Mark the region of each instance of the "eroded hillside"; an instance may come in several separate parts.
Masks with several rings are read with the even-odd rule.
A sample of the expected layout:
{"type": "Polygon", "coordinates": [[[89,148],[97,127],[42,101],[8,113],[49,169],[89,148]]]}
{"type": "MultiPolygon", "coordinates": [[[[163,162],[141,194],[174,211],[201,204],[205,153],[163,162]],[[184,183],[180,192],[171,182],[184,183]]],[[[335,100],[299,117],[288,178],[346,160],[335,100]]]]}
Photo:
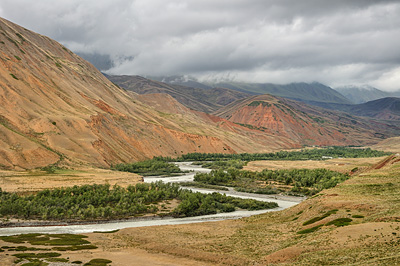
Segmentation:
{"type": "Polygon", "coordinates": [[[173,155],[195,151],[210,152],[235,152],[218,137],[185,133],[172,125],[156,111],[136,100],[125,91],[115,86],[91,65],[58,43],[46,37],[32,32],[3,19],[0,19],[0,63],[0,104],[0,133],[0,165],[4,168],[32,168],[54,163],[63,160],[105,166],[115,162],[140,160],[158,155],[173,155]]]}

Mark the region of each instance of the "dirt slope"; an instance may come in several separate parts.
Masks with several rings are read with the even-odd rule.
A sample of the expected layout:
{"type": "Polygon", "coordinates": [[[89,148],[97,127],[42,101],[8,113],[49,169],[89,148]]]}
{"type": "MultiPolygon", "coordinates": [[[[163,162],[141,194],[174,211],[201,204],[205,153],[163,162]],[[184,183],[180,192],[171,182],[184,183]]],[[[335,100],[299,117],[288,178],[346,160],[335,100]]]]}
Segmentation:
{"type": "Polygon", "coordinates": [[[97,69],[58,43],[46,37],[27,30],[4,19],[0,20],[0,169],[29,169],[55,163],[80,164],[107,167],[112,163],[138,161],[155,156],[177,156],[184,153],[194,152],[223,153],[269,151],[287,148],[299,147],[299,143],[281,136],[270,135],[252,130],[214,116],[190,110],[166,95],[141,96],[117,87],[102,75],[97,69]]]}
{"type": "Polygon", "coordinates": [[[61,160],[93,164],[99,166],[108,166],[110,163],[139,160],[157,155],[173,155],[199,150],[203,152],[235,152],[218,137],[186,133],[173,126],[155,110],[135,99],[125,91],[115,86],[91,65],[58,43],[48,38],[32,32],[0,18],[0,165],[4,168],[32,168],[53,163],[61,160]]]}

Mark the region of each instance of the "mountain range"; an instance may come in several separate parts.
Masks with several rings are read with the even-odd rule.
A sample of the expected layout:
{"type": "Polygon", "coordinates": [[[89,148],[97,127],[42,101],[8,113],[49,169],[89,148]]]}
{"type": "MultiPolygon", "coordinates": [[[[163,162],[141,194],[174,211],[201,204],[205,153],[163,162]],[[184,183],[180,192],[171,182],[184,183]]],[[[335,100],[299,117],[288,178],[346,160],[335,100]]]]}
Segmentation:
{"type": "Polygon", "coordinates": [[[360,145],[377,143],[380,139],[398,135],[400,131],[396,125],[370,120],[306,105],[295,101],[269,95],[254,96],[226,88],[195,88],[168,84],[139,77],[109,77],[116,85],[110,81],[92,65],[55,41],[19,26],[4,19],[0,19],[0,167],[4,169],[30,169],[51,164],[84,165],[107,167],[115,163],[139,161],[156,156],[176,156],[191,152],[222,153],[263,152],[302,147],[306,145],[360,145]]]}
{"type": "Polygon", "coordinates": [[[374,87],[366,85],[362,86],[348,86],[334,88],[352,102],[356,104],[366,103],[367,102],[383,98],[390,97],[400,97],[400,91],[394,92],[388,92],[382,91],[374,87]]]}

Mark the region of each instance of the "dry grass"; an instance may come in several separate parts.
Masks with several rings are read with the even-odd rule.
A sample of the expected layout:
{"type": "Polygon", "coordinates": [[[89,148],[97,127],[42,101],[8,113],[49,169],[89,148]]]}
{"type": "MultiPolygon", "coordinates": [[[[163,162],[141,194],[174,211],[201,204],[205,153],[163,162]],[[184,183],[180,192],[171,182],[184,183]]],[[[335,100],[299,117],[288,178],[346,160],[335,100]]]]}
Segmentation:
{"type": "Polygon", "coordinates": [[[333,159],[321,161],[264,161],[255,161],[249,162],[247,166],[244,167],[244,170],[255,171],[261,171],[264,169],[274,170],[285,169],[296,169],[302,168],[309,169],[324,168],[335,171],[346,173],[350,172],[353,168],[357,167],[359,168],[364,167],[368,167],[377,163],[386,157],[378,157],[376,158],[351,158],[333,159]]]}
{"type": "Polygon", "coordinates": [[[83,168],[85,169],[75,170],[68,169],[62,170],[58,170],[54,173],[49,174],[44,171],[37,170],[27,171],[0,171],[0,186],[3,191],[23,193],[41,191],[39,190],[63,187],[70,187],[75,185],[96,184],[109,184],[112,186],[116,184],[123,187],[141,182],[141,177],[137,174],[92,168],[83,168]]]}
{"type": "Polygon", "coordinates": [[[108,248],[120,252],[126,248],[141,249],[151,253],[164,254],[178,258],[185,258],[205,264],[246,265],[256,264],[285,265],[395,265],[400,263],[399,245],[400,233],[400,162],[395,161],[399,158],[395,158],[380,170],[370,170],[347,181],[332,189],[326,190],[296,206],[280,212],[270,213],[239,220],[197,224],[125,229],[113,234],[90,234],[90,238],[94,244],[108,248]],[[349,226],[340,227],[325,225],[330,221],[351,216],[353,220],[349,226]],[[336,208],[337,212],[315,223],[304,226],[304,222],[336,208]],[[315,232],[299,235],[298,231],[313,227],[318,225],[322,226],[315,232]]]}

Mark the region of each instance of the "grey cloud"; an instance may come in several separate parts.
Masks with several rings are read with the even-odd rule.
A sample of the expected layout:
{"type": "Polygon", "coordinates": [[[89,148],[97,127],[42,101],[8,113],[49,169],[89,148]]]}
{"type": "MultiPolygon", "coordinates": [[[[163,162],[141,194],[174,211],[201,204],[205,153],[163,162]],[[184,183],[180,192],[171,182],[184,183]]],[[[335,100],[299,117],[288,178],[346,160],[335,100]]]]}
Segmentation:
{"type": "Polygon", "coordinates": [[[318,81],[329,85],[369,83],[387,90],[399,89],[400,51],[397,44],[400,38],[400,1],[354,0],[323,1],[319,0],[204,0],[200,1],[194,0],[119,0],[115,1],[99,0],[71,0],[57,1],[43,0],[33,3],[27,0],[3,0],[0,4],[0,15],[23,26],[54,38],[73,50],[78,52],[102,54],[112,56],[115,67],[109,71],[118,74],[163,75],[187,74],[204,79],[217,78],[233,78],[244,81],[285,83],[296,81],[318,81]]]}

